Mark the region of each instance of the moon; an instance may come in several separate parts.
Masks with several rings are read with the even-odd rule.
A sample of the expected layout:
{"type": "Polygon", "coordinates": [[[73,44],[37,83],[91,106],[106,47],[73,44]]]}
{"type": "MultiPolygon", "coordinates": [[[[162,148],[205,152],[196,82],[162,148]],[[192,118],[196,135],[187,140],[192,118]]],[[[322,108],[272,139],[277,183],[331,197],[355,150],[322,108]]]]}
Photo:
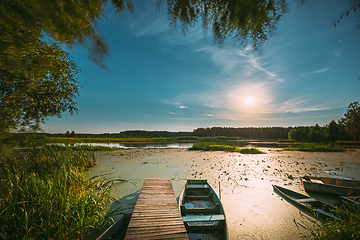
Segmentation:
{"type": "Polygon", "coordinates": [[[251,105],[254,103],[255,99],[253,97],[249,96],[245,99],[246,104],[250,106],[251,105]]]}

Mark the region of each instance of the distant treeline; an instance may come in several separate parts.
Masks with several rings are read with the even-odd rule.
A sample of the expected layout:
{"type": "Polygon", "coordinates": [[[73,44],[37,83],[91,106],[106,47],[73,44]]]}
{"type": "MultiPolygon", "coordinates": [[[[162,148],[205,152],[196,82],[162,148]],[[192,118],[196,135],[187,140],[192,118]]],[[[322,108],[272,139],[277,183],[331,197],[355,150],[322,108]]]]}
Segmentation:
{"type": "Polygon", "coordinates": [[[277,127],[251,128],[242,128],[220,127],[213,127],[211,128],[198,128],[190,132],[180,132],[158,131],[132,130],[124,131],[117,133],[108,133],[94,134],[69,132],[63,133],[46,133],[45,135],[49,137],[66,137],[89,138],[171,138],[182,137],[180,138],[189,137],[227,137],[243,139],[288,139],[288,132],[294,128],[288,127],[289,128],[277,127]]]}
{"type": "MultiPolygon", "coordinates": [[[[338,140],[346,141],[352,139],[348,134],[343,124],[339,124],[333,121],[322,127],[318,125],[313,126],[299,127],[252,127],[244,128],[222,127],[200,128],[195,129],[191,132],[180,132],[158,131],[134,130],[123,131],[118,133],[102,133],[98,134],[84,133],[78,133],[68,131],[65,133],[38,133],[31,136],[38,136],[35,138],[48,137],[73,138],[177,138],[182,141],[187,140],[191,141],[191,139],[198,137],[232,138],[237,139],[247,139],[270,140],[288,139],[300,142],[334,142],[338,140]]],[[[25,134],[16,134],[16,138],[21,139],[26,139],[25,134]]]]}
{"type": "Polygon", "coordinates": [[[157,131],[135,130],[127,130],[129,131],[124,131],[117,133],[102,133],[98,134],[84,133],[75,133],[74,131],[70,132],[68,131],[65,133],[46,133],[46,136],[51,137],[67,137],[88,138],[164,138],[181,137],[185,137],[192,136],[192,132],[177,132],[161,131],[157,131]]]}
{"type": "Polygon", "coordinates": [[[193,136],[204,137],[214,137],[221,136],[230,137],[234,137],[246,139],[287,139],[289,131],[294,128],[288,127],[287,128],[281,127],[265,127],[257,128],[253,127],[245,128],[221,127],[213,127],[211,128],[198,128],[193,131],[193,136]]]}
{"type": "Polygon", "coordinates": [[[310,127],[298,127],[291,130],[288,135],[288,138],[300,142],[334,142],[339,140],[344,141],[352,140],[351,136],[347,132],[345,127],[343,124],[339,124],[334,121],[332,121],[323,127],[317,125],[310,127]]]}

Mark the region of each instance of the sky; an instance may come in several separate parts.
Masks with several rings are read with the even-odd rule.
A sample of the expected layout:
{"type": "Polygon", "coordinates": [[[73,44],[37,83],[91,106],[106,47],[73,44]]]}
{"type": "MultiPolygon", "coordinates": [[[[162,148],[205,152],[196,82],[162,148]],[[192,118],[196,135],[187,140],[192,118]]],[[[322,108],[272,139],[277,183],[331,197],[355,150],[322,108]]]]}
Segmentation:
{"type": "Polygon", "coordinates": [[[307,1],[302,5],[291,3],[288,12],[284,15],[270,38],[256,51],[249,45],[239,46],[239,42],[231,40],[220,46],[213,43],[211,31],[205,32],[197,25],[183,34],[180,27],[176,28],[170,27],[165,9],[158,10],[152,1],[136,1],[134,14],[126,13],[118,17],[110,6],[106,11],[106,17],[99,22],[99,31],[107,42],[111,51],[111,58],[106,61],[108,70],[101,69],[88,59],[88,51],[80,46],[75,46],[70,52],[75,62],[82,71],[77,75],[81,86],[80,95],[76,99],[79,112],[75,114],[64,113],[61,118],[51,117],[42,127],[44,132],[57,133],[72,131],[79,133],[113,133],[128,130],[191,131],[197,128],[206,127],[276,127],[325,125],[331,121],[341,119],[352,101],[360,101],[360,30],[359,26],[360,14],[352,12],[334,28],[334,23],[340,15],[351,7],[352,1],[338,0],[307,1]]]}

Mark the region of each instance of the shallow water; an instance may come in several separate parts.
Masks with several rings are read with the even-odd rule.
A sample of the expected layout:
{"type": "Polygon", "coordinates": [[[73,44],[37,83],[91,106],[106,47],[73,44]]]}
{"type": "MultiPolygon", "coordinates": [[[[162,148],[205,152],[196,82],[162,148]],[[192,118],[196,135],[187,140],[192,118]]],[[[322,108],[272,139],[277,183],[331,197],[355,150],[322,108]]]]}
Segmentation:
{"type": "Polygon", "coordinates": [[[126,143],[122,144],[118,143],[76,143],[75,146],[80,145],[99,146],[109,147],[124,148],[124,149],[127,148],[157,148],[155,149],[162,148],[176,148],[187,149],[193,146],[193,143],[126,143]]]}
{"type": "Polygon", "coordinates": [[[264,148],[266,154],[250,155],[236,153],[216,152],[190,151],[183,149],[138,149],[109,152],[96,152],[98,164],[90,170],[89,175],[94,176],[106,173],[111,173],[107,178],[120,178],[129,180],[130,182],[115,184],[111,194],[119,200],[120,204],[114,204],[113,207],[121,205],[126,208],[125,212],[131,212],[135,204],[145,178],[166,178],[171,179],[176,197],[178,197],[186,179],[207,179],[210,184],[219,195],[225,211],[228,227],[229,239],[299,239],[310,232],[303,227],[305,222],[310,227],[309,217],[303,214],[297,209],[272,192],[272,184],[276,184],[301,193],[306,194],[302,188],[299,177],[304,175],[323,176],[336,176],[356,179],[359,175],[359,151],[351,151],[339,153],[319,153],[285,152],[274,149],[264,148]]]}

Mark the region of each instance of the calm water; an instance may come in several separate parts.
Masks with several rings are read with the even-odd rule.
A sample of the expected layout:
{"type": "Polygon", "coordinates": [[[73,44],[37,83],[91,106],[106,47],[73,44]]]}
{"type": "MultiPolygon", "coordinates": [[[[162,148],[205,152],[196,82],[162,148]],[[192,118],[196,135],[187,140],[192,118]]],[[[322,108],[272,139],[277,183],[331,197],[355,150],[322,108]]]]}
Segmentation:
{"type": "Polygon", "coordinates": [[[110,147],[123,148],[182,148],[186,149],[192,147],[193,145],[193,143],[154,143],[130,144],[110,143],[76,143],[75,146],[80,145],[100,146],[110,147]]]}

